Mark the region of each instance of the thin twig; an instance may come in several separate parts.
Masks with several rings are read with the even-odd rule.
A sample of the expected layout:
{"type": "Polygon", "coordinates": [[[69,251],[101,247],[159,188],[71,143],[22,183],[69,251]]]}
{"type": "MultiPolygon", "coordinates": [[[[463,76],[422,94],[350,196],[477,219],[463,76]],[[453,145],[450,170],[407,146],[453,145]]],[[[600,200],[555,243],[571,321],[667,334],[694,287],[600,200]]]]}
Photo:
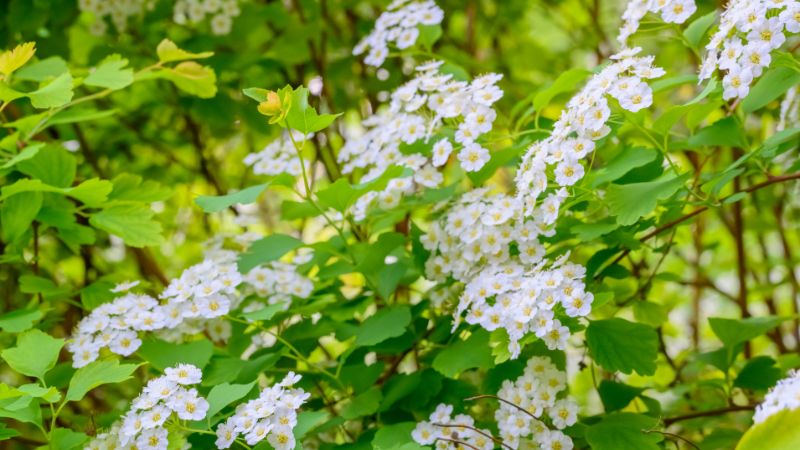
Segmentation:
{"type": "Polygon", "coordinates": [[[495,395],[483,394],[485,395],[480,395],[467,398],[463,399],[466,401],[471,401],[486,398],[491,398],[496,399],[513,407],[523,412],[529,416],[534,419],[539,420],[535,415],[518,405],[512,402],[495,395]]]}

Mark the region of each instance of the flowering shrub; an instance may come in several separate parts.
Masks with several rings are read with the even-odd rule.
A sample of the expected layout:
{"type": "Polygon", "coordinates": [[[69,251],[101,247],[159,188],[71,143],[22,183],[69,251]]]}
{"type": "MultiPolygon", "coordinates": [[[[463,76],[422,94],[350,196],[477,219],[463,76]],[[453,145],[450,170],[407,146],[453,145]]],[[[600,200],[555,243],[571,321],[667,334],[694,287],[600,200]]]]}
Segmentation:
{"type": "Polygon", "coordinates": [[[798,382],[800,331],[798,191],[800,2],[792,0],[709,2],[690,0],[573,1],[395,0],[257,2],[252,0],[7,1],[0,6],[0,123],[0,440],[3,448],[102,449],[455,449],[630,450],[687,449],[800,449],[798,382]]]}

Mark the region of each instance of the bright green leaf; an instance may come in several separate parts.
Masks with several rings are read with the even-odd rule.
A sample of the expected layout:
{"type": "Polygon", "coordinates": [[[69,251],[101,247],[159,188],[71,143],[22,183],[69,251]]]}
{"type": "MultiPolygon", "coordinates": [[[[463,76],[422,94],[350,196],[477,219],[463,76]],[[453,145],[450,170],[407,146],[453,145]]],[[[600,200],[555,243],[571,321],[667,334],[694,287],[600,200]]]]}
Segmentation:
{"type": "Polygon", "coordinates": [[[406,306],[392,306],[380,310],[361,323],[356,334],[355,346],[371,346],[392,338],[402,335],[411,321],[411,316],[410,309],[406,306]]]}
{"type": "Polygon", "coordinates": [[[634,371],[641,375],[654,375],[656,368],[656,361],[658,354],[658,336],[654,329],[646,325],[632,322],[619,318],[591,321],[586,331],[586,340],[589,351],[593,359],[604,368],[613,372],[618,371],[629,375],[634,371]]]}
{"type": "Polygon", "coordinates": [[[65,399],[68,401],[79,401],[91,390],[103,384],[108,384],[119,383],[129,379],[138,366],[135,364],[126,364],[120,365],[118,360],[115,359],[94,361],[85,366],[78,369],[70,380],[69,387],[65,399]]]}
{"type": "Polygon", "coordinates": [[[91,86],[96,86],[116,90],[121,89],[133,83],[134,79],[132,68],[125,68],[128,64],[128,60],[123,58],[116,53],[105,58],[84,80],[84,84],[91,86]]]}
{"type": "Polygon", "coordinates": [[[612,184],[607,188],[606,197],[610,213],[617,217],[617,223],[621,225],[632,225],[641,217],[649,213],[655,209],[659,200],[667,199],[678,191],[683,185],[689,174],[678,176],[670,174],[666,174],[653,181],[620,185],[612,184]]]}
{"type": "Polygon", "coordinates": [[[61,349],[64,344],[64,340],[55,338],[37,329],[33,329],[20,334],[17,338],[17,346],[3,350],[0,355],[13,370],[25,375],[42,379],[47,372],[54,367],[61,349]]]}

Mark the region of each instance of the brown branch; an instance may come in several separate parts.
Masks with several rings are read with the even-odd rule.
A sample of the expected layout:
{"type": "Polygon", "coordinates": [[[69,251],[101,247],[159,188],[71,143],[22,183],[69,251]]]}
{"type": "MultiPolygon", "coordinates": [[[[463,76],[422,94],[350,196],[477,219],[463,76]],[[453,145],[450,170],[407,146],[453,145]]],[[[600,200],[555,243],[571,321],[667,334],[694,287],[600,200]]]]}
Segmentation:
{"type": "Polygon", "coordinates": [[[467,425],[454,424],[450,424],[432,423],[432,425],[440,427],[451,428],[463,428],[471,430],[488,438],[504,447],[508,448],[509,450],[513,450],[513,448],[507,444],[505,444],[502,440],[497,438],[474,427],[467,425]]]}
{"type": "Polygon", "coordinates": [[[665,426],[669,426],[677,422],[698,418],[718,416],[731,412],[749,411],[755,409],[756,405],[734,405],[728,407],[686,414],[663,419],[665,426]]]}
{"type": "Polygon", "coordinates": [[[470,448],[476,450],[482,450],[472,445],[465,442],[459,440],[446,438],[440,438],[442,437],[435,439],[438,441],[445,441],[450,442],[470,448]]]}
{"type": "MultiPolygon", "coordinates": [[[[656,228],[639,239],[642,243],[694,217],[710,209],[712,206],[705,205],[693,211],[656,228]]],[[[730,198],[741,193],[750,193],[771,185],[792,180],[800,179],[800,172],[774,177],[771,177],[760,183],[751,186],[746,189],[734,193],[721,199],[721,203],[730,198]]],[[[622,253],[609,264],[606,267],[612,266],[626,257],[631,251],[631,249],[625,249],[622,253]]],[[[602,273],[602,271],[598,271],[594,278],[598,278],[602,273]]]]}
{"type": "Polygon", "coordinates": [[[491,398],[496,399],[501,402],[505,403],[515,408],[529,416],[534,419],[539,420],[536,416],[524,408],[512,402],[495,395],[484,394],[466,398],[463,400],[469,401],[487,398],[491,398]]]}

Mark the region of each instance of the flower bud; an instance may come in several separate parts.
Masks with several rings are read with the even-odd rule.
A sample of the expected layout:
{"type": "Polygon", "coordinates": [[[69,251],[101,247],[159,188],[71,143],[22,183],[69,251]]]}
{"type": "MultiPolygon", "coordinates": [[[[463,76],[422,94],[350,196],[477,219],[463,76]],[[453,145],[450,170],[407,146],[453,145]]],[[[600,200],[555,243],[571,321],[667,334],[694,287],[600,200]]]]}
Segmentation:
{"type": "Polygon", "coordinates": [[[258,111],[262,114],[268,116],[272,116],[279,113],[281,110],[281,101],[279,95],[273,91],[269,91],[266,96],[266,100],[262,102],[258,105],[258,111]]]}

